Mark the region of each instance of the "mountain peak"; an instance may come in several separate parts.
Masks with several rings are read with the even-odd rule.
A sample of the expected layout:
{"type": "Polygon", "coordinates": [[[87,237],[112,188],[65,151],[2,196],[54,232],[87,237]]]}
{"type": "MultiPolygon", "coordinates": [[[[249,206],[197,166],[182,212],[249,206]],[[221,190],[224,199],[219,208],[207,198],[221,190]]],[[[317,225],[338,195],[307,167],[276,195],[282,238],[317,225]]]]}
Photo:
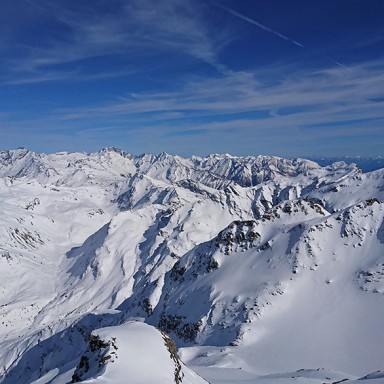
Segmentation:
{"type": "Polygon", "coordinates": [[[227,154],[185,158],[168,154],[132,156],[116,148],[107,148],[93,154],[77,153],[37,154],[24,149],[0,152],[0,299],[0,382],[5,384],[34,382],[62,384],[79,380],[125,383],[128,373],[133,382],[183,382],[198,384],[206,382],[182,364],[178,353],[212,383],[224,376],[232,382],[275,382],[277,372],[292,372],[281,376],[293,383],[296,378],[312,378],[317,384],[361,377],[381,368],[384,342],[382,328],[384,288],[383,270],[384,218],[384,188],[383,169],[366,174],[353,165],[342,163],[322,167],[310,160],[263,156],[236,157],[227,154]],[[154,375],[145,381],[148,365],[154,375]],[[298,367],[319,367],[297,372],[298,367]],[[272,375],[260,378],[261,371],[272,375]]]}

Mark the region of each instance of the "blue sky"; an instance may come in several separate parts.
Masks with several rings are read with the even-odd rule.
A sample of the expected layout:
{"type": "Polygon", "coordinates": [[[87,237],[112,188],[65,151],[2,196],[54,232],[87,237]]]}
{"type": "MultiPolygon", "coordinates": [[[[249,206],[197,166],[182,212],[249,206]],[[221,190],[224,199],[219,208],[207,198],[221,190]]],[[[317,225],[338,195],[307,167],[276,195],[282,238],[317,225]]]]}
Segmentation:
{"type": "Polygon", "coordinates": [[[186,156],[213,153],[230,153],[236,155],[252,155],[265,154],[292,157],[314,155],[330,156],[345,155],[384,156],[384,0],[214,0],[2,0],[0,18],[0,140],[2,150],[22,146],[41,152],[70,151],[93,151],[109,146],[116,146],[134,154],[167,152],[186,156]]]}

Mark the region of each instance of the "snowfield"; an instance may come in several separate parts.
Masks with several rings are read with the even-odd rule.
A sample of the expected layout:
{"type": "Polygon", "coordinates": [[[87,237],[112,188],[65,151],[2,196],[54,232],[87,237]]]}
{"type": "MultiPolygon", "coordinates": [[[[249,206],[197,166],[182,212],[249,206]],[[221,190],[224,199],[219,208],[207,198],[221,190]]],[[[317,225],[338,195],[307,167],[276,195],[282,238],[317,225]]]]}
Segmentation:
{"type": "Polygon", "coordinates": [[[39,154],[23,149],[0,152],[0,383],[176,383],[196,384],[251,383],[384,383],[384,331],[384,169],[364,173],[356,166],[340,162],[326,167],[305,159],[292,160],[265,156],[239,158],[228,155],[185,158],[166,154],[133,156],[115,148],[108,148],[96,153],[73,153],[39,154]]]}

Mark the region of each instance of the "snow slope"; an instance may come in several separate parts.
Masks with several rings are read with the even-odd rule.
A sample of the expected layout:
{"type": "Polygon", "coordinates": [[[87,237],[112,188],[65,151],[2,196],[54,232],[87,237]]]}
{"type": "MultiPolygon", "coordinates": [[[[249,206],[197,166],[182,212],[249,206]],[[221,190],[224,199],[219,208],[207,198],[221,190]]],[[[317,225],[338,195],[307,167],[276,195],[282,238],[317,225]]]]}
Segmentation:
{"type": "MultiPolygon", "coordinates": [[[[262,156],[242,158],[222,154],[187,159],[166,154],[133,156],[115,148],[108,148],[93,154],[77,153],[37,154],[24,149],[0,152],[0,383],[67,383],[76,374],[87,382],[117,382],[128,373],[138,382],[155,382],[143,375],[152,374],[165,382],[175,382],[175,365],[179,364],[184,375],[180,382],[199,383],[203,380],[171,357],[156,326],[174,339],[184,361],[212,383],[235,382],[283,382],[333,382],[347,378],[353,380],[383,369],[384,341],[381,324],[384,314],[384,170],[364,173],[354,165],[338,163],[323,168],[311,161],[262,156]],[[96,336],[109,345],[95,354],[88,342],[96,336]],[[112,342],[120,348],[114,351],[125,359],[107,358],[99,371],[100,359],[112,353],[112,342]],[[95,363],[83,373],[86,359],[95,363]],[[139,369],[149,364],[154,369],[147,372],[139,369]],[[141,318],[146,324],[131,320],[141,318]]],[[[384,381],[381,374],[363,379],[373,383],[384,381]]]]}

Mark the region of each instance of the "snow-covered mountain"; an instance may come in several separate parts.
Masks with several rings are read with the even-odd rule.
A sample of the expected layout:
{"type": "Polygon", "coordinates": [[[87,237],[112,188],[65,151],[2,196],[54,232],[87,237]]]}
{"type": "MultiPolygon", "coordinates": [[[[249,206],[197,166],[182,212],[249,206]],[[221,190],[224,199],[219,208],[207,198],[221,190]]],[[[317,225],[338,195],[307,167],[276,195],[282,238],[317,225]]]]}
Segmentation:
{"type": "Polygon", "coordinates": [[[312,160],[316,162],[322,166],[326,166],[335,162],[342,161],[348,163],[354,163],[361,169],[365,172],[370,172],[374,170],[380,169],[384,167],[384,158],[380,156],[373,157],[351,156],[343,156],[339,157],[308,157],[312,160]]]}
{"type": "Polygon", "coordinates": [[[356,165],[340,162],[324,167],[305,159],[293,160],[264,156],[242,158],[225,155],[185,158],[166,154],[133,156],[113,147],[92,154],[80,153],[39,154],[23,149],[0,152],[0,383],[126,382],[127,374],[133,383],[229,383],[246,383],[335,382],[342,380],[376,383],[384,382],[383,374],[384,336],[382,325],[384,312],[384,169],[363,173],[356,165]]]}

